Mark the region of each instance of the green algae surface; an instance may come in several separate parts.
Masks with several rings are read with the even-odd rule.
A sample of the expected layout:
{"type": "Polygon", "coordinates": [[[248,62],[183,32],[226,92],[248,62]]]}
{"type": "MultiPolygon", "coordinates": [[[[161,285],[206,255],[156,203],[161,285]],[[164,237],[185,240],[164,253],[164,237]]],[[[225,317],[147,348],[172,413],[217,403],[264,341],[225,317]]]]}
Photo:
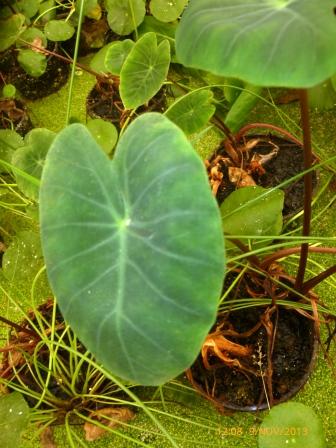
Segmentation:
{"type": "MultiPolygon", "coordinates": [[[[212,405],[192,392],[182,377],[179,382],[168,383],[161,391],[153,389],[152,394],[154,401],[147,405],[157,410],[156,417],[180,448],[208,447],[221,448],[257,448],[257,436],[259,424],[265,414],[239,413],[224,415],[218,413],[212,405]],[[164,397],[164,406],[155,403],[160,402],[164,397]]],[[[305,387],[293,400],[310,405],[322,419],[328,448],[336,448],[335,424],[336,420],[336,394],[335,379],[321,352],[314,372],[305,387]]],[[[59,446],[89,446],[95,448],[105,448],[110,447],[129,448],[141,445],[162,448],[174,446],[143,412],[139,412],[134,420],[127,426],[116,430],[119,434],[108,435],[99,440],[81,445],[74,436],[73,443],[66,441],[66,432],[63,426],[55,429],[55,439],[59,446]]],[[[56,93],[44,99],[29,104],[32,119],[35,126],[47,128],[58,132],[65,124],[68,90],[67,86],[56,93]]],[[[312,112],[313,139],[317,153],[323,160],[335,154],[336,140],[336,114],[334,110],[326,112],[312,112]]],[[[1,314],[15,320],[21,320],[19,307],[8,296],[14,297],[19,305],[26,309],[30,306],[31,285],[26,277],[23,283],[10,284],[0,270],[0,296],[1,314]]],[[[279,109],[261,102],[249,118],[250,121],[265,121],[288,127],[299,135],[298,128],[299,117],[297,105],[287,105],[279,109]]],[[[333,202],[335,195],[335,188],[331,182],[313,209],[314,216],[319,216],[319,211],[324,210],[323,214],[313,221],[312,234],[327,237],[333,235],[336,212],[333,202]]],[[[75,119],[82,122],[86,121],[85,103],[87,94],[94,84],[94,78],[84,72],[77,72],[73,95],[72,114],[75,119]]],[[[24,230],[32,228],[36,231],[36,221],[15,215],[11,211],[0,208],[1,225],[7,233],[6,244],[10,245],[14,236],[24,230]]],[[[207,157],[219,142],[220,138],[211,126],[201,133],[191,136],[191,140],[202,157],[207,157]]],[[[335,293],[336,281],[335,276],[318,287],[318,292],[324,303],[336,311],[335,293]]],[[[325,255],[313,256],[309,266],[315,273],[322,269],[319,265],[327,267],[333,263],[332,257],[325,255]]],[[[39,444],[36,430],[32,427],[26,434],[21,448],[37,448],[39,444]]],[[[38,283],[35,293],[37,302],[51,295],[48,287],[43,281],[38,283]]],[[[331,171],[322,170],[320,175],[322,183],[330,176],[335,165],[331,164],[331,171]]],[[[74,428],[76,435],[83,436],[83,429],[74,428]]],[[[330,359],[335,359],[335,346],[330,354],[330,359]]],[[[297,263],[297,257],[293,256],[290,260],[293,264],[297,263]]],[[[17,269],[26,269],[23,265],[17,269]]],[[[327,336],[324,331],[323,340],[327,336]]]]}

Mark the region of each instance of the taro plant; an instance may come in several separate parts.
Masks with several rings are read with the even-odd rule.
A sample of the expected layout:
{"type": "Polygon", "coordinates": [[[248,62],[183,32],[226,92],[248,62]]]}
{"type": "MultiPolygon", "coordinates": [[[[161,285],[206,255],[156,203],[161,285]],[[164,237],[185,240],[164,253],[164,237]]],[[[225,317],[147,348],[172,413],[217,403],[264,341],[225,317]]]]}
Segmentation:
{"type": "Polygon", "coordinates": [[[137,118],[126,130],[120,139],[113,160],[109,160],[84,127],[78,124],[70,125],[55,138],[47,155],[40,188],[40,211],[42,243],[49,280],[63,315],[83,343],[105,367],[118,376],[145,385],[161,384],[179,374],[193,362],[215,318],[224,272],[224,246],[219,211],[210,190],[203,164],[181,130],[161,114],[149,113],[137,118]]]}
{"type": "MultiPolygon", "coordinates": [[[[300,88],[301,119],[304,145],[304,168],[308,170],[304,177],[305,191],[303,236],[308,236],[310,229],[312,187],[312,176],[311,172],[312,156],[307,89],[320,83],[333,75],[336,71],[336,18],[334,1],[328,0],[322,4],[316,0],[301,1],[281,0],[262,0],[257,4],[251,0],[242,0],[233,2],[229,0],[191,0],[182,18],[176,33],[176,48],[178,60],[186,66],[207,70],[217,75],[236,78],[258,86],[300,88]]],[[[295,287],[299,292],[302,288],[309,247],[309,243],[303,243],[295,287]]]]}

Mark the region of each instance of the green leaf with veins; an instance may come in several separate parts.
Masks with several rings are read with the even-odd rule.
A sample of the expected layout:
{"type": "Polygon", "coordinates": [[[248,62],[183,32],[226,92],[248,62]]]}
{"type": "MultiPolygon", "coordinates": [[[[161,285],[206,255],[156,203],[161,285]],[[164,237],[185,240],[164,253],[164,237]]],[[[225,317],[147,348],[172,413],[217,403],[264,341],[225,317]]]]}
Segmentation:
{"type": "Polygon", "coordinates": [[[176,20],[181,14],[188,2],[188,0],[150,0],[150,10],[153,16],[157,19],[162,22],[171,22],[176,20]]]}
{"type": "Polygon", "coordinates": [[[175,34],[177,26],[177,22],[171,23],[163,23],[156,19],[152,16],[146,16],[141,24],[138,29],[138,33],[140,37],[145,34],[149,32],[155,32],[157,39],[159,45],[163,40],[167,39],[169,41],[171,53],[172,62],[177,62],[175,56],[175,34]]]}
{"type": "Polygon", "coordinates": [[[116,33],[120,35],[128,35],[138,27],[143,20],[145,16],[146,9],[145,8],[145,0],[105,0],[105,7],[108,13],[107,17],[108,23],[111,29],[116,33]]]}
{"type": "MultiPolygon", "coordinates": [[[[31,176],[40,179],[46,155],[52,142],[54,139],[56,134],[48,129],[39,128],[35,128],[27,134],[24,140],[24,146],[15,151],[12,158],[12,164],[16,167],[24,171],[31,176]]],[[[38,186],[32,183],[28,179],[17,173],[15,173],[16,180],[19,188],[27,197],[34,200],[38,200],[39,191],[38,186]]]]}
{"type": "Polygon", "coordinates": [[[116,42],[110,46],[106,53],[105,60],[105,66],[109,72],[115,75],[119,76],[124,62],[134,45],[134,41],[128,39],[124,39],[126,40],[116,42]]]}
{"type": "Polygon", "coordinates": [[[48,154],[42,178],[40,194],[40,208],[42,243],[49,280],[63,315],[83,343],[105,367],[119,377],[144,385],[158,385],[170,380],[191,365],[214,321],[224,274],[224,244],[218,207],[211,193],[203,163],[181,130],[164,116],[155,113],[139,116],[126,130],[119,141],[113,161],[102,152],[84,126],[76,124],[67,127],[56,137],[48,154]]]}
{"type": "Polygon", "coordinates": [[[112,42],[110,43],[105,45],[96,53],[94,55],[91,60],[89,64],[91,69],[94,70],[99,73],[108,73],[108,70],[105,64],[105,59],[109,49],[116,44],[116,42],[112,42]]]}
{"type": "Polygon", "coordinates": [[[180,98],[173,103],[166,112],[165,115],[182,129],[187,135],[198,131],[205,125],[206,125],[215,112],[216,108],[212,103],[213,99],[213,93],[209,90],[199,90],[186,95],[180,98]]]}
{"type": "Polygon", "coordinates": [[[241,79],[255,85],[264,86],[277,86],[299,88],[311,87],[325,80],[336,72],[336,20],[334,0],[290,0],[286,1],[270,0],[190,0],[176,33],[176,50],[178,59],[183,65],[210,71],[216,74],[241,79]]]}
{"type": "Polygon", "coordinates": [[[125,61],[120,74],[120,95],[124,105],[128,109],[136,108],[144,104],[148,101],[158,92],[166,78],[168,72],[170,61],[170,46],[168,41],[164,40],[158,46],[155,32],[149,32],[144,35],[136,42],[125,61]]]}

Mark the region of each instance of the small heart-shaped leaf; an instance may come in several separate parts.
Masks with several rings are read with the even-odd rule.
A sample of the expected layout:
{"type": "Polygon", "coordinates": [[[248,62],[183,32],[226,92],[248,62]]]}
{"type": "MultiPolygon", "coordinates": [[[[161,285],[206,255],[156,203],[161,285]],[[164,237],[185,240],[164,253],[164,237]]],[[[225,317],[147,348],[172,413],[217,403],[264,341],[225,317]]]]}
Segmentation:
{"type": "Polygon", "coordinates": [[[203,164],[181,130],[161,114],[151,113],[138,117],[127,129],[119,141],[114,159],[110,161],[97,145],[84,126],[77,124],[70,125],[57,136],[47,156],[40,192],[40,208],[42,243],[49,280],[63,315],[83,343],[104,366],[120,377],[145,385],[161,384],[179,374],[193,362],[215,318],[224,272],[224,246],[219,211],[211,192],[203,164]]]}
{"type": "Polygon", "coordinates": [[[146,9],[145,8],[145,0],[105,0],[105,7],[108,13],[107,19],[110,27],[114,32],[120,35],[128,35],[138,27],[143,20],[145,16],[146,9]]]}
{"type": "Polygon", "coordinates": [[[108,73],[108,70],[105,64],[105,59],[108,52],[110,48],[116,44],[116,42],[110,42],[110,43],[103,46],[93,57],[90,62],[90,68],[98,72],[99,73],[108,73]]]}
{"type": "Polygon", "coordinates": [[[216,108],[212,103],[213,97],[213,93],[209,90],[199,90],[186,95],[178,100],[170,106],[165,115],[182,129],[187,135],[198,131],[208,122],[215,112],[216,108]]]}
{"type": "Polygon", "coordinates": [[[115,45],[110,46],[106,53],[105,60],[105,66],[109,72],[115,75],[119,76],[124,62],[134,45],[134,41],[129,39],[125,39],[125,40],[113,43],[115,45]]]}
{"type": "Polygon", "coordinates": [[[150,100],[159,90],[166,78],[168,72],[170,61],[170,46],[168,40],[163,40],[158,46],[155,32],[149,32],[142,36],[133,47],[123,65],[120,75],[120,95],[125,107],[129,109],[136,108],[150,100]]]}

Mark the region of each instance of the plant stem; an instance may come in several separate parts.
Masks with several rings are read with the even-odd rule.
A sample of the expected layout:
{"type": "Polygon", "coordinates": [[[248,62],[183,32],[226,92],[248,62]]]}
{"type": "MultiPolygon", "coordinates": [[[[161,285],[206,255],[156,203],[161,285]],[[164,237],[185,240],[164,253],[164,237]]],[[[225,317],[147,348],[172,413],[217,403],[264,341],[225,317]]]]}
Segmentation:
{"type": "Polygon", "coordinates": [[[72,59],[70,57],[66,57],[61,55],[60,54],[50,50],[43,48],[43,50],[38,46],[19,38],[19,41],[23,43],[32,48],[34,48],[48,55],[53,56],[60,60],[69,64],[73,64],[77,67],[90,74],[96,77],[97,78],[107,79],[109,76],[106,74],[97,72],[91,69],[91,68],[76,61],[76,62],[72,59]]]}
{"type": "MultiPolygon", "coordinates": [[[[284,249],[280,250],[269,256],[264,259],[261,264],[262,268],[267,269],[268,266],[275,261],[282,258],[301,252],[301,247],[294,247],[292,248],[284,249]]],[[[312,247],[308,247],[309,252],[321,253],[332,254],[336,254],[336,247],[320,247],[310,246],[312,247]]]]}
{"type": "Polygon", "coordinates": [[[211,122],[212,122],[221,130],[231,143],[236,150],[237,145],[235,137],[231,131],[225,124],[223,120],[217,115],[219,114],[216,114],[212,117],[211,122]]]}
{"type": "Polygon", "coordinates": [[[75,78],[76,65],[78,56],[82,25],[84,16],[84,6],[85,2],[83,1],[82,0],[80,7],[79,13],[79,17],[77,31],[75,45],[73,60],[73,64],[71,69],[71,73],[69,85],[69,89],[67,106],[66,119],[66,127],[69,123],[71,111],[72,98],[74,78],[75,78]]]}
{"type": "Polygon", "coordinates": [[[302,293],[305,294],[310,290],[314,288],[317,285],[330,276],[336,273],[336,266],[335,264],[318,275],[303,283],[302,288],[302,293]]]}
{"type": "MultiPolygon", "coordinates": [[[[310,169],[312,165],[312,154],[311,137],[308,98],[308,93],[306,89],[301,89],[300,94],[301,124],[303,132],[304,167],[304,170],[310,169]]],[[[310,232],[311,216],[312,186],[312,172],[310,171],[304,175],[304,202],[303,225],[302,236],[309,236],[310,232]]],[[[295,283],[295,289],[301,292],[304,279],[307,261],[308,258],[309,244],[304,242],[301,246],[300,261],[295,283]]]]}
{"type": "Polygon", "coordinates": [[[34,337],[34,338],[39,337],[38,333],[32,330],[30,330],[7,319],[1,316],[0,317],[0,321],[6,324],[11,327],[16,329],[17,331],[25,333],[34,337]]]}
{"type": "Polygon", "coordinates": [[[255,255],[249,255],[250,250],[249,249],[249,248],[238,239],[236,238],[232,238],[229,234],[225,234],[226,239],[227,239],[232,243],[238,247],[243,253],[246,253],[246,257],[248,261],[249,260],[251,264],[258,268],[261,268],[261,264],[257,256],[255,255]]]}
{"type": "Polygon", "coordinates": [[[245,135],[249,130],[259,128],[269,129],[274,131],[284,136],[299,146],[303,146],[300,140],[284,129],[279,127],[272,124],[265,123],[261,123],[257,122],[259,123],[251,123],[241,128],[236,135],[236,140],[239,142],[245,135]]]}

